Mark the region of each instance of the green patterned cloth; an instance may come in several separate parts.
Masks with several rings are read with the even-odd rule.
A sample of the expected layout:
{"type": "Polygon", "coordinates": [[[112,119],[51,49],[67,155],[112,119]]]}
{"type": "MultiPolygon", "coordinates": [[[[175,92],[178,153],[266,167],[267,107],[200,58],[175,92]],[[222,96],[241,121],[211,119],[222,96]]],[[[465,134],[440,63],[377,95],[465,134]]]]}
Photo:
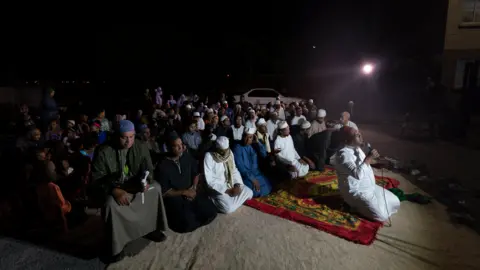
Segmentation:
{"type": "Polygon", "coordinates": [[[420,194],[419,193],[405,194],[404,191],[398,188],[392,188],[388,190],[398,197],[400,201],[408,201],[420,204],[427,204],[431,202],[431,198],[420,194]]]}

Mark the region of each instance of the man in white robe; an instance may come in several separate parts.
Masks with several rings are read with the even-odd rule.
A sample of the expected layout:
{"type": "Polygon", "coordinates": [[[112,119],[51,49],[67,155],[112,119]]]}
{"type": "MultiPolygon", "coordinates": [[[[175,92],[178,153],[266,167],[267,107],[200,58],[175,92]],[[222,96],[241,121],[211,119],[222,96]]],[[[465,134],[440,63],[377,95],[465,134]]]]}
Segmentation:
{"type": "Polygon", "coordinates": [[[193,113],[193,118],[197,123],[197,130],[199,131],[203,131],[205,128],[205,124],[204,120],[200,117],[200,113],[198,111],[193,113]]]}
{"type": "Polygon", "coordinates": [[[327,129],[325,121],[326,114],[326,110],[322,109],[319,109],[317,113],[316,118],[311,124],[311,127],[308,132],[308,136],[309,138],[315,134],[321,132],[325,131],[327,129]]]}
{"type": "Polygon", "coordinates": [[[290,132],[288,124],[284,120],[278,124],[278,135],[275,140],[274,149],[277,153],[277,157],[280,162],[288,167],[292,178],[303,177],[308,173],[310,167],[309,164],[300,157],[295,148],[290,132]]]}
{"type": "Polygon", "coordinates": [[[235,120],[235,122],[233,126],[231,126],[232,134],[231,136],[234,141],[241,141],[244,131],[245,127],[243,125],[243,119],[241,115],[236,115],[235,120]]]}
{"type": "Polygon", "coordinates": [[[276,112],[280,120],[286,120],[286,118],[285,111],[281,104],[281,102],[280,100],[276,100],[274,109],[275,108],[274,112],[276,112]]]}
{"type": "Polygon", "coordinates": [[[216,151],[207,153],[204,160],[204,172],[206,181],[209,187],[217,193],[212,198],[213,202],[218,207],[219,212],[227,214],[232,213],[238,209],[245,201],[253,197],[253,191],[243,184],[242,178],[235,164],[234,156],[232,152],[229,148],[229,138],[220,135],[216,142],[216,151]]]}
{"type": "Polygon", "coordinates": [[[400,206],[400,202],[397,196],[391,192],[376,184],[374,173],[370,164],[373,160],[379,156],[377,151],[373,150],[366,156],[360,147],[364,142],[358,130],[351,127],[344,127],[341,131],[345,146],[341,149],[337,153],[335,166],[341,195],[347,204],[352,207],[354,211],[371,220],[383,222],[387,221],[389,217],[397,212],[400,206]]]}
{"type": "Polygon", "coordinates": [[[350,121],[350,113],[348,112],[343,112],[340,119],[341,123],[336,125],[335,124],[335,129],[339,129],[338,130],[345,126],[353,128],[357,130],[359,130],[357,126],[354,122],[350,121]]]}
{"type": "Polygon", "coordinates": [[[276,112],[271,112],[270,114],[270,118],[267,122],[267,131],[271,140],[275,140],[277,133],[278,124],[280,121],[278,118],[278,113],[276,112]]]}
{"type": "Polygon", "coordinates": [[[303,121],[306,121],[306,117],[302,114],[303,112],[302,108],[298,106],[295,109],[295,115],[291,120],[291,126],[294,126],[301,125],[303,121]]]}

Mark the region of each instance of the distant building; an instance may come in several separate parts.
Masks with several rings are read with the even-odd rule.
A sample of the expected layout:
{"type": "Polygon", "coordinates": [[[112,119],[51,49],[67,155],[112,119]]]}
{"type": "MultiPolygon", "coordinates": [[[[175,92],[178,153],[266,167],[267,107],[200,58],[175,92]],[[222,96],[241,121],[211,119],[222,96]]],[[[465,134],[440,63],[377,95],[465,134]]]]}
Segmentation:
{"type": "Polygon", "coordinates": [[[479,89],[480,85],[480,0],[449,0],[448,12],[447,15],[442,66],[442,83],[450,89],[457,90],[470,90],[479,89]]]}

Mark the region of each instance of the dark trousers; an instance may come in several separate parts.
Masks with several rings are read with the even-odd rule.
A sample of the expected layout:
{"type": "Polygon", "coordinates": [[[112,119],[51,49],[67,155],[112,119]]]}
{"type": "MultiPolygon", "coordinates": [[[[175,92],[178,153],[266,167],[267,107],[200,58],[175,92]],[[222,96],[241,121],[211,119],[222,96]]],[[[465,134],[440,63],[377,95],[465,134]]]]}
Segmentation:
{"type": "Polygon", "coordinates": [[[197,194],[197,197],[191,201],[181,196],[164,198],[164,200],[169,228],[178,233],[182,233],[191,232],[202,226],[206,225],[213,221],[217,215],[217,208],[207,196],[203,194],[197,194]]]}

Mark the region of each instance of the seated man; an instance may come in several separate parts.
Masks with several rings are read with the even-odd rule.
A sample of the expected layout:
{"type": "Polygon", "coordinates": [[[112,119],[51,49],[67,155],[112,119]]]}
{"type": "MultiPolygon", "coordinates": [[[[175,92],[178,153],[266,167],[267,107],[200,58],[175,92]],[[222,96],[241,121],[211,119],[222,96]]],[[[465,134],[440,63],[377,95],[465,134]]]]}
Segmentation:
{"type": "Polygon", "coordinates": [[[348,112],[344,112],[341,114],[340,121],[342,123],[335,125],[335,126],[336,129],[340,129],[345,126],[350,127],[354,129],[358,130],[358,128],[356,124],[354,122],[350,121],[350,113],[348,112]]]}
{"type": "Polygon", "coordinates": [[[146,236],[151,240],[157,242],[164,241],[166,237],[162,232],[167,228],[164,208],[163,204],[161,187],[156,182],[145,185],[141,184],[148,170],[148,182],[152,177],[153,166],[147,146],[143,143],[135,140],[135,131],[134,124],[127,120],[121,120],[118,125],[118,129],[112,141],[100,147],[94,158],[92,166],[92,174],[93,180],[102,185],[107,193],[107,199],[102,213],[106,223],[107,235],[110,244],[112,260],[117,261],[123,258],[123,250],[126,244],[141,237],[146,236]]]}
{"type": "Polygon", "coordinates": [[[319,171],[324,171],[325,165],[329,164],[329,160],[331,156],[336,151],[330,151],[329,148],[331,144],[332,131],[328,129],[314,134],[307,140],[306,144],[308,155],[315,164],[315,169],[319,171]]]}
{"type": "Polygon", "coordinates": [[[295,148],[290,132],[288,124],[284,120],[278,124],[278,135],[275,141],[274,151],[277,152],[277,157],[280,162],[287,166],[291,174],[292,178],[304,177],[308,172],[311,165],[313,168],[313,164],[310,165],[304,160],[300,157],[295,148]]]}
{"type": "Polygon", "coordinates": [[[213,200],[219,211],[226,214],[234,212],[238,208],[247,200],[252,198],[253,194],[252,190],[243,184],[241,176],[236,166],[233,154],[229,148],[229,141],[227,137],[221,136],[216,140],[216,151],[205,154],[204,165],[204,171],[207,184],[215,193],[213,200]]]}
{"type": "Polygon", "coordinates": [[[338,178],[338,183],[341,195],[347,204],[360,214],[369,219],[383,222],[389,219],[391,215],[397,212],[400,206],[400,202],[397,196],[382,187],[376,185],[374,173],[370,165],[374,158],[378,157],[378,152],[374,149],[366,156],[360,147],[364,143],[358,130],[350,127],[343,127],[341,131],[343,140],[345,146],[338,151],[336,163],[335,167],[338,178]]]}
{"type": "Polygon", "coordinates": [[[193,120],[189,122],[188,130],[183,134],[182,139],[183,143],[186,145],[190,153],[194,156],[196,156],[198,151],[198,147],[199,147],[202,141],[201,135],[200,134],[198,130],[197,132],[197,121],[193,120]]]}
{"type": "Polygon", "coordinates": [[[315,134],[318,133],[325,131],[327,128],[325,121],[326,114],[326,110],[320,108],[316,114],[316,118],[311,122],[311,127],[308,132],[308,136],[309,138],[315,134]]]}
{"type": "MultiPolygon", "coordinates": [[[[271,191],[272,188],[269,180],[260,172],[258,162],[258,158],[257,153],[252,146],[252,142],[253,143],[257,144],[260,149],[265,147],[260,143],[259,143],[257,138],[254,139],[254,135],[256,130],[255,128],[246,128],[243,138],[242,143],[234,146],[233,151],[235,159],[235,162],[245,184],[247,186],[253,191],[253,197],[259,197],[268,195],[271,191]]],[[[261,151],[266,151],[262,149],[261,151]]]]}
{"type": "Polygon", "coordinates": [[[215,219],[217,212],[216,207],[206,194],[201,192],[201,190],[197,191],[198,178],[199,178],[197,161],[187,152],[183,151],[183,143],[176,133],[172,133],[167,143],[168,151],[168,156],[157,166],[155,174],[156,179],[161,185],[164,192],[164,199],[169,227],[174,231],[180,233],[190,232],[200,227],[208,224],[215,219]]]}
{"type": "Polygon", "coordinates": [[[271,153],[270,141],[271,139],[267,131],[267,123],[264,118],[260,118],[257,122],[257,127],[258,129],[255,135],[258,139],[259,142],[264,145],[265,149],[268,154],[272,154],[271,153]]]}

